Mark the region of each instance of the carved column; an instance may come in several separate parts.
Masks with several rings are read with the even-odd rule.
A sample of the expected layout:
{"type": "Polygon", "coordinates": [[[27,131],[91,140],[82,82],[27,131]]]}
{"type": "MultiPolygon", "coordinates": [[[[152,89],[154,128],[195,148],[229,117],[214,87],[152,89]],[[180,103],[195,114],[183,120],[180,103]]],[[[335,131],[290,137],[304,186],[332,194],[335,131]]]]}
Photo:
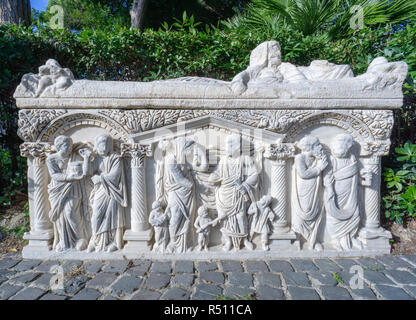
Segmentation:
{"type": "Polygon", "coordinates": [[[291,240],[297,239],[295,233],[291,231],[288,221],[288,193],[287,160],[295,155],[295,150],[294,145],[279,143],[277,144],[271,144],[266,148],[265,157],[271,160],[271,172],[270,176],[271,182],[271,195],[273,199],[272,208],[277,217],[273,225],[273,233],[270,237],[270,245],[273,246],[277,244],[280,247],[290,245],[291,240]]]}
{"type": "Polygon", "coordinates": [[[150,145],[135,144],[122,144],[122,155],[131,158],[131,172],[132,176],[131,195],[131,229],[125,231],[124,239],[128,241],[125,247],[125,251],[136,252],[147,247],[147,243],[151,238],[151,231],[149,227],[148,218],[145,173],[145,158],[152,155],[152,150],[150,145]]]}
{"type": "Polygon", "coordinates": [[[364,206],[363,227],[360,231],[360,238],[366,241],[379,238],[383,238],[387,239],[391,238],[391,233],[380,226],[380,207],[381,199],[380,195],[381,173],[381,156],[389,154],[388,153],[390,142],[383,141],[381,142],[368,142],[364,144],[364,152],[368,152],[370,156],[363,159],[364,167],[363,171],[371,174],[371,182],[367,182],[364,180],[363,184],[364,198],[363,196],[364,206]]]}
{"type": "Polygon", "coordinates": [[[50,150],[50,145],[46,143],[35,143],[27,142],[20,145],[21,155],[28,158],[28,187],[29,201],[30,223],[30,232],[25,234],[24,238],[29,240],[29,246],[25,247],[26,253],[31,250],[31,247],[43,248],[49,250],[52,238],[53,238],[53,228],[49,218],[50,205],[48,195],[48,181],[49,177],[45,161],[47,154],[50,150]]]}

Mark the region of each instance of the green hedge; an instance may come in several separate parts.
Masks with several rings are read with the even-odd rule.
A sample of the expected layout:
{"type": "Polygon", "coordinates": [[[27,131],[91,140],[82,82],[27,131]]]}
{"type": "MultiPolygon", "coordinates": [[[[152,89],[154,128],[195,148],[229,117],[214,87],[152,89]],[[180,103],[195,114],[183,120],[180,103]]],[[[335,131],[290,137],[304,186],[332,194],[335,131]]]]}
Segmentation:
{"type": "MultiPolygon", "coordinates": [[[[54,31],[41,26],[26,28],[14,26],[0,26],[0,121],[5,132],[0,137],[0,146],[11,160],[1,170],[11,174],[2,176],[1,186],[9,185],[19,171],[24,174],[23,162],[18,161],[18,146],[21,142],[17,136],[17,112],[12,95],[23,74],[30,72],[37,73],[37,68],[49,58],[55,58],[64,66],[72,70],[76,78],[107,80],[149,81],[184,76],[201,76],[229,80],[248,65],[250,51],[263,41],[274,39],[281,43],[283,60],[299,65],[306,65],[315,59],[326,59],[335,63],[349,63],[356,74],[364,73],[373,58],[383,55],[392,61],[403,60],[409,64],[409,77],[406,86],[406,104],[401,111],[396,112],[396,125],[392,145],[397,146],[408,140],[414,141],[415,133],[415,92],[413,83],[416,79],[416,23],[409,24],[406,28],[393,32],[389,26],[377,30],[363,29],[347,39],[331,42],[324,36],[306,37],[287,28],[273,34],[228,34],[218,29],[211,27],[195,29],[191,24],[184,22],[182,26],[166,27],[167,30],[147,30],[142,33],[124,28],[114,32],[101,32],[85,30],[80,33],[73,33],[66,31],[54,31]]],[[[25,189],[24,185],[18,187],[25,189]]]]}

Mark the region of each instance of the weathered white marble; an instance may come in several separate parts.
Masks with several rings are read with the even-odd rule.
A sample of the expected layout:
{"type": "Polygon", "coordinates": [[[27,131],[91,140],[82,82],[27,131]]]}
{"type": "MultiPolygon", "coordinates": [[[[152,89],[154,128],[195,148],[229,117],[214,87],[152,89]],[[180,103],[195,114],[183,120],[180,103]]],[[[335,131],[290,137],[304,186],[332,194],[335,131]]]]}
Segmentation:
{"type": "Polygon", "coordinates": [[[313,61],[308,67],[300,67],[282,61],[279,42],[269,40],[253,50],[248,68],[235,76],[231,82],[191,77],[145,83],[75,80],[71,72],[51,59],[35,73],[24,76],[14,95],[19,109],[19,135],[24,141],[20,151],[28,160],[29,199],[31,230],[24,237],[30,241],[23,251],[24,258],[79,259],[117,259],[145,257],[163,259],[211,259],[348,256],[389,253],[391,234],[380,226],[380,158],[389,152],[394,109],[402,105],[402,85],[407,73],[405,62],[389,62],[383,57],[375,58],[365,74],[355,77],[348,65],[336,65],[327,61],[313,61]]]}

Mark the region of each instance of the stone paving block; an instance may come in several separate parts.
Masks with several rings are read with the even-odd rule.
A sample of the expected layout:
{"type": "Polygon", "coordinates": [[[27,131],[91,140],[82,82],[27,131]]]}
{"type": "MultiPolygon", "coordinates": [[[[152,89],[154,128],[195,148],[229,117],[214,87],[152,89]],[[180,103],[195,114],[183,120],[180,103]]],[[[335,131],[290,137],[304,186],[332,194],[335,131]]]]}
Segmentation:
{"type": "Polygon", "coordinates": [[[295,271],[317,271],[318,269],[316,265],[310,260],[300,259],[291,259],[290,262],[293,267],[294,267],[295,271]]]}
{"type": "Polygon", "coordinates": [[[33,285],[37,287],[39,287],[43,289],[49,290],[49,289],[51,285],[51,280],[54,275],[50,273],[44,273],[34,281],[33,280],[33,285]]]}
{"type": "Polygon", "coordinates": [[[0,275],[0,285],[9,279],[5,278],[7,277],[1,277],[0,275]]]}
{"type": "Polygon", "coordinates": [[[10,278],[14,276],[17,272],[12,270],[5,269],[1,269],[3,270],[0,270],[0,277],[10,278]]]}
{"type": "Polygon", "coordinates": [[[38,288],[34,288],[30,287],[29,288],[25,288],[19,292],[14,296],[9,299],[11,300],[36,300],[46,293],[46,291],[38,288]]]}
{"type": "Polygon", "coordinates": [[[128,269],[127,269],[126,273],[137,277],[137,276],[141,277],[145,275],[149,270],[151,265],[151,261],[149,260],[133,260],[133,266],[132,266],[128,269]]]}
{"type": "Polygon", "coordinates": [[[12,259],[9,258],[5,259],[0,259],[0,270],[5,269],[9,269],[15,266],[20,262],[21,262],[21,259],[12,259]]]}
{"type": "Polygon", "coordinates": [[[22,260],[21,262],[13,267],[14,270],[19,272],[26,271],[30,270],[39,265],[42,261],[40,260],[22,260]]]}
{"type": "Polygon", "coordinates": [[[267,272],[269,271],[267,266],[265,262],[263,261],[245,261],[244,264],[247,272],[267,272]]]}
{"type": "Polygon", "coordinates": [[[406,285],[402,287],[404,288],[404,290],[414,298],[416,298],[416,286],[410,286],[406,285]]]}
{"type": "Polygon", "coordinates": [[[91,280],[86,284],[86,287],[91,288],[99,288],[103,289],[108,287],[117,279],[117,275],[114,273],[100,272],[102,273],[99,273],[91,280]]]}
{"type": "Polygon", "coordinates": [[[342,270],[341,267],[340,267],[332,261],[328,259],[316,259],[312,262],[320,269],[318,270],[329,272],[338,272],[342,270]]]}
{"type": "Polygon", "coordinates": [[[146,286],[149,288],[154,289],[158,289],[166,287],[169,284],[171,276],[169,274],[163,273],[158,273],[152,272],[148,277],[146,282],[146,286]]]}
{"type": "Polygon", "coordinates": [[[213,284],[224,284],[225,280],[224,278],[224,274],[220,272],[200,272],[199,277],[199,279],[200,283],[213,284]]]}
{"type": "Polygon", "coordinates": [[[169,261],[164,262],[160,261],[157,261],[153,263],[153,265],[151,271],[157,273],[171,273],[172,267],[172,263],[169,261]]]}
{"type": "Polygon", "coordinates": [[[245,287],[241,287],[231,286],[224,290],[224,295],[226,298],[230,298],[234,300],[254,300],[255,298],[255,290],[250,288],[245,287]]]}
{"type": "Polygon", "coordinates": [[[183,290],[185,289],[175,287],[175,288],[168,289],[161,297],[160,299],[163,300],[188,300],[190,296],[190,292],[187,290],[183,290]]]}
{"type": "Polygon", "coordinates": [[[77,273],[78,271],[83,270],[82,264],[83,266],[83,261],[79,260],[71,260],[63,263],[62,266],[64,273],[67,274],[77,273]]]}
{"type": "Polygon", "coordinates": [[[380,294],[382,297],[388,300],[413,300],[403,289],[396,287],[389,286],[383,285],[376,285],[375,288],[380,294]]]}
{"type": "Polygon", "coordinates": [[[415,268],[416,266],[416,254],[407,254],[405,255],[401,255],[400,257],[405,260],[409,263],[413,265],[415,268]]]}
{"type": "Polygon", "coordinates": [[[311,283],[309,279],[306,274],[307,273],[295,272],[283,272],[282,274],[283,278],[285,281],[287,286],[297,286],[310,287],[311,283]]]}
{"type": "Polygon", "coordinates": [[[364,278],[365,281],[370,284],[380,284],[395,285],[395,283],[384,274],[380,271],[377,271],[365,270],[363,274],[364,278]]]}
{"type": "Polygon", "coordinates": [[[278,260],[273,260],[269,261],[270,270],[273,272],[279,272],[294,271],[293,267],[291,265],[288,261],[278,260]]]}
{"type": "Polygon", "coordinates": [[[63,285],[63,288],[58,288],[55,292],[56,294],[63,295],[68,295],[72,296],[76,294],[83,288],[84,288],[89,279],[87,276],[83,275],[79,275],[77,276],[65,277],[63,285]]]}
{"type": "Polygon", "coordinates": [[[194,271],[194,265],[193,261],[175,261],[174,266],[174,273],[193,273],[194,271]]]}
{"type": "Polygon", "coordinates": [[[386,266],[386,268],[390,269],[407,268],[411,267],[413,266],[404,260],[396,256],[380,256],[376,259],[386,266]]]}
{"type": "Polygon", "coordinates": [[[97,274],[102,268],[104,264],[103,262],[97,261],[88,261],[84,263],[84,270],[86,274],[97,274]]]}
{"type": "Polygon", "coordinates": [[[218,286],[213,285],[209,285],[202,283],[197,285],[195,289],[195,293],[193,295],[192,299],[199,300],[214,300],[218,297],[222,295],[222,288],[218,286]]]}
{"type": "Polygon", "coordinates": [[[351,267],[358,265],[360,266],[361,264],[356,261],[352,259],[344,258],[338,258],[332,260],[337,264],[344,270],[348,272],[351,270],[351,267]]]}
{"type": "Polygon", "coordinates": [[[222,268],[223,272],[234,272],[243,271],[241,263],[238,261],[230,261],[224,260],[226,261],[220,261],[220,264],[222,268]]]}
{"type": "Polygon", "coordinates": [[[143,281],[143,279],[139,278],[129,275],[123,275],[123,276],[115,281],[111,286],[111,290],[113,295],[119,296],[123,295],[127,295],[131,294],[138,289],[139,289],[143,281]]]}
{"type": "Polygon", "coordinates": [[[45,272],[49,273],[50,272],[54,273],[56,269],[56,266],[60,266],[62,264],[58,261],[56,260],[49,260],[43,262],[35,268],[35,271],[41,272],[45,272]]]}
{"type": "Polygon", "coordinates": [[[31,273],[26,273],[22,275],[19,275],[10,279],[10,283],[15,284],[23,284],[21,285],[27,284],[31,282],[37,278],[41,275],[41,273],[35,272],[29,272],[31,273]]]}
{"type": "Polygon", "coordinates": [[[361,258],[357,259],[357,263],[358,261],[364,268],[364,270],[381,271],[387,268],[380,262],[374,258],[368,257],[363,257],[365,258],[361,258]]]}
{"type": "Polygon", "coordinates": [[[48,293],[46,294],[39,299],[40,300],[66,300],[67,298],[66,296],[51,294],[52,293],[48,293]]]}
{"type": "Polygon", "coordinates": [[[348,291],[344,288],[339,287],[327,286],[321,286],[320,289],[324,298],[327,300],[352,300],[352,298],[348,291]]]}
{"type": "Polygon", "coordinates": [[[216,262],[215,261],[211,262],[202,261],[197,263],[197,269],[199,272],[214,271],[218,270],[218,267],[216,262]]]}
{"type": "Polygon", "coordinates": [[[10,297],[14,295],[20,290],[24,287],[22,286],[12,285],[6,282],[0,286],[0,299],[2,300],[6,300],[10,297]]]}
{"type": "Polygon", "coordinates": [[[184,273],[182,274],[178,274],[174,276],[175,277],[171,279],[172,286],[191,287],[194,281],[194,274],[184,273]]]}
{"type": "Polygon", "coordinates": [[[341,271],[336,273],[338,275],[337,278],[339,278],[343,284],[348,286],[353,276],[357,274],[353,273],[348,272],[350,271],[341,271]]]}
{"type": "Polygon", "coordinates": [[[315,289],[310,288],[306,288],[294,287],[290,286],[292,287],[288,287],[288,290],[292,300],[320,300],[320,296],[319,295],[315,290],[315,289]]]}
{"type": "Polygon", "coordinates": [[[161,293],[144,289],[142,289],[138,291],[132,296],[131,300],[159,300],[161,293]]]}
{"type": "Polygon", "coordinates": [[[256,297],[259,300],[285,300],[285,296],[283,290],[281,289],[273,288],[269,286],[261,285],[257,288],[257,292],[256,297]]]}
{"type": "Polygon", "coordinates": [[[253,286],[253,278],[251,273],[237,272],[230,272],[228,276],[228,280],[230,285],[236,286],[251,287],[253,286]]]}
{"type": "Polygon", "coordinates": [[[118,261],[111,261],[102,268],[103,271],[106,272],[112,272],[116,273],[121,274],[126,271],[129,261],[122,260],[120,261],[116,260],[118,261]]]}
{"type": "Polygon", "coordinates": [[[408,271],[390,270],[385,270],[384,273],[385,274],[391,278],[396,282],[400,284],[412,285],[416,285],[416,277],[409,272],[408,271]]]}
{"type": "Polygon", "coordinates": [[[316,271],[311,271],[313,272],[308,272],[308,274],[311,279],[312,283],[316,286],[336,286],[339,282],[334,278],[334,274],[330,272],[316,271]]]}
{"type": "Polygon", "coordinates": [[[282,287],[282,285],[280,275],[271,273],[259,273],[257,274],[256,275],[257,280],[259,284],[259,285],[263,285],[271,287],[282,287]]]}
{"type": "Polygon", "coordinates": [[[94,289],[88,288],[84,288],[71,299],[72,300],[96,300],[100,297],[103,295],[98,291],[94,289]]]}
{"type": "Polygon", "coordinates": [[[351,289],[352,295],[355,301],[356,300],[377,300],[377,298],[373,291],[369,288],[367,287],[362,288],[364,289],[351,289]]]}
{"type": "Polygon", "coordinates": [[[117,300],[121,300],[117,298],[110,295],[105,296],[102,300],[110,300],[112,301],[117,300]]]}

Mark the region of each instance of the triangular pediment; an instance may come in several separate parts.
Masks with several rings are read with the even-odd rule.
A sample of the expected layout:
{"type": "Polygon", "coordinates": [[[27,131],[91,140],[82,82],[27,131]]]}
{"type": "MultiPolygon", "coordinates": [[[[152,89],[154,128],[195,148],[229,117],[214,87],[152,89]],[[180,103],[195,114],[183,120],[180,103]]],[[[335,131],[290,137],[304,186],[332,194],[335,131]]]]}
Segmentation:
{"type": "Polygon", "coordinates": [[[237,133],[242,135],[242,137],[246,139],[263,141],[268,143],[272,143],[281,138],[282,134],[275,133],[270,131],[259,128],[248,126],[235,121],[222,119],[211,115],[201,117],[199,118],[180,122],[144,132],[142,132],[132,135],[131,137],[135,142],[139,142],[145,144],[152,144],[167,139],[173,139],[182,136],[190,136],[202,130],[207,130],[211,129],[219,131],[225,134],[230,134],[237,133]]]}

